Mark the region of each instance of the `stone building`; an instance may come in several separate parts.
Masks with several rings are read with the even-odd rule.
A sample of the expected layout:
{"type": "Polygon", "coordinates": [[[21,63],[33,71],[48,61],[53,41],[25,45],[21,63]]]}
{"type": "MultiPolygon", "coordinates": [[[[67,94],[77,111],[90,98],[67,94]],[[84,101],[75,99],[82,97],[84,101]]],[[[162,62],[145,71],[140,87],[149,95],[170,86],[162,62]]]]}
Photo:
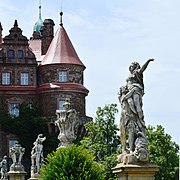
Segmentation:
{"type": "MultiPolygon", "coordinates": [[[[17,20],[15,20],[14,25],[9,31],[9,35],[2,37],[2,33],[3,29],[0,23],[0,109],[3,105],[11,116],[15,117],[19,115],[19,105],[23,103],[31,107],[35,104],[38,104],[42,109],[44,117],[51,117],[55,116],[56,109],[62,109],[62,106],[65,101],[69,101],[71,105],[78,113],[83,124],[92,118],[86,117],[86,101],[85,99],[89,91],[84,86],[84,79],[83,74],[86,67],[79,58],[74,48],[62,23],[54,35],[54,22],[50,19],[45,19],[43,23],[41,16],[41,6],[39,6],[39,16],[38,20],[35,24],[32,37],[28,40],[22,33],[22,31],[18,24],[17,20]]],[[[8,153],[8,149],[17,141],[17,137],[13,135],[4,133],[1,128],[0,135],[0,143],[2,146],[0,149],[0,157],[8,153]]],[[[61,17],[62,19],[62,12],[61,17]]]]}

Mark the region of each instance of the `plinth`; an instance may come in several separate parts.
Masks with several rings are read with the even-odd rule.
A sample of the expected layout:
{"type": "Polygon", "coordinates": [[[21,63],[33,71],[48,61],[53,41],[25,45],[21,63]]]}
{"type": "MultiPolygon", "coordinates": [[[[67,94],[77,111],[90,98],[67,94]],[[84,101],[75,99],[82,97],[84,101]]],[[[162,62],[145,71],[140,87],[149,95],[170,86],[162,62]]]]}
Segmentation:
{"type": "Polygon", "coordinates": [[[10,180],[25,180],[25,177],[27,173],[24,171],[9,171],[8,174],[10,178],[10,180]]]}
{"type": "Polygon", "coordinates": [[[154,164],[147,164],[137,165],[129,164],[125,165],[121,164],[118,164],[116,167],[112,168],[113,173],[117,174],[118,180],[154,180],[155,173],[159,171],[159,166],[158,166],[154,164]]]}
{"type": "Polygon", "coordinates": [[[10,178],[10,180],[25,180],[25,177],[27,173],[24,171],[24,166],[21,164],[15,163],[17,164],[12,164],[10,167],[10,172],[9,170],[8,174],[10,178]]]}

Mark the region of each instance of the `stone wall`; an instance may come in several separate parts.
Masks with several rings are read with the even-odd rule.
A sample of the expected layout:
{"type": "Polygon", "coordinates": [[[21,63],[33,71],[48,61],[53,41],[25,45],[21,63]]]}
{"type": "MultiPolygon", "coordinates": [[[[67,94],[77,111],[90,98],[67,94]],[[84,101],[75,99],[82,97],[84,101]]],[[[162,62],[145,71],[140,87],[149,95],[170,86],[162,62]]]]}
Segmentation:
{"type": "Polygon", "coordinates": [[[66,100],[70,101],[71,105],[74,110],[75,108],[77,112],[82,115],[85,115],[85,95],[81,93],[71,92],[66,92],[54,91],[56,92],[51,92],[43,93],[39,94],[39,100],[40,106],[43,110],[44,117],[45,116],[54,116],[56,111],[59,107],[58,106],[59,100],[66,100]]]}

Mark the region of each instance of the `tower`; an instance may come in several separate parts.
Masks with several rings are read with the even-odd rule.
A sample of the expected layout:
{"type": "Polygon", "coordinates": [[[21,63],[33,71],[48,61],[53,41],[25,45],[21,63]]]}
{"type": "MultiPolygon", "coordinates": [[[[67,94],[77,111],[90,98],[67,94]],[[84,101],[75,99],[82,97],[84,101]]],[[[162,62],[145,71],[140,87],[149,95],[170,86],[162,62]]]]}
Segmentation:
{"type": "MultiPolygon", "coordinates": [[[[74,48],[62,23],[62,21],[42,61],[38,67],[38,88],[40,103],[42,109],[47,109],[44,112],[46,116],[50,115],[51,116],[55,114],[55,109],[61,109],[63,104],[66,100],[70,101],[73,108],[77,110],[82,117],[86,117],[85,106],[85,98],[88,94],[89,91],[84,87],[84,80],[83,73],[86,67],[81,61],[76,52],[74,48]]],[[[62,19],[62,12],[61,17],[62,19]]]]}
{"type": "MultiPolygon", "coordinates": [[[[84,71],[86,67],[79,58],[73,45],[62,23],[62,12],[61,14],[61,21],[60,25],[54,37],[54,22],[50,19],[45,19],[40,31],[41,33],[40,39],[32,39],[29,41],[26,36],[23,35],[21,28],[19,28],[17,20],[15,20],[14,25],[10,30],[8,35],[2,39],[2,27],[0,23],[0,35],[1,39],[0,56],[0,109],[4,106],[8,113],[13,117],[19,116],[19,105],[23,103],[30,106],[34,104],[39,105],[43,112],[43,117],[48,117],[52,120],[56,117],[56,110],[62,109],[64,102],[68,100],[71,104],[71,107],[77,111],[82,125],[92,119],[86,115],[86,97],[89,92],[84,86],[84,71]],[[43,51],[44,55],[42,57],[40,51],[43,51]],[[43,59],[40,62],[38,58],[43,59]]],[[[17,137],[7,134],[2,130],[0,128],[0,144],[2,144],[2,148],[0,148],[0,157],[8,152],[10,145],[17,141],[17,137]]],[[[54,126],[53,121],[51,121],[50,124],[54,126]]],[[[77,130],[83,130],[81,127],[77,130]]]]}
{"type": "Polygon", "coordinates": [[[42,8],[41,4],[41,0],[39,0],[39,15],[38,19],[35,24],[33,30],[33,37],[30,39],[40,39],[42,35],[41,34],[41,30],[40,32],[41,28],[45,25],[43,25],[43,21],[41,17],[41,6],[42,8]]]}

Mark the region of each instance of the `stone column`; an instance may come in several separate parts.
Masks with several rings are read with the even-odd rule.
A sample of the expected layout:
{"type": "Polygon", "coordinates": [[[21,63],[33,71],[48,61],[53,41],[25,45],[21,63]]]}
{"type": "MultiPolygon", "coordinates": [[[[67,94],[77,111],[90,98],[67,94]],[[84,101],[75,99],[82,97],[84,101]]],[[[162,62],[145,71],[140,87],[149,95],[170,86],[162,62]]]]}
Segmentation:
{"type": "Polygon", "coordinates": [[[116,176],[117,174],[118,180],[154,180],[155,173],[159,171],[159,167],[157,165],[153,164],[136,165],[128,165],[118,164],[116,167],[112,168],[114,174],[115,172],[116,176]]]}

